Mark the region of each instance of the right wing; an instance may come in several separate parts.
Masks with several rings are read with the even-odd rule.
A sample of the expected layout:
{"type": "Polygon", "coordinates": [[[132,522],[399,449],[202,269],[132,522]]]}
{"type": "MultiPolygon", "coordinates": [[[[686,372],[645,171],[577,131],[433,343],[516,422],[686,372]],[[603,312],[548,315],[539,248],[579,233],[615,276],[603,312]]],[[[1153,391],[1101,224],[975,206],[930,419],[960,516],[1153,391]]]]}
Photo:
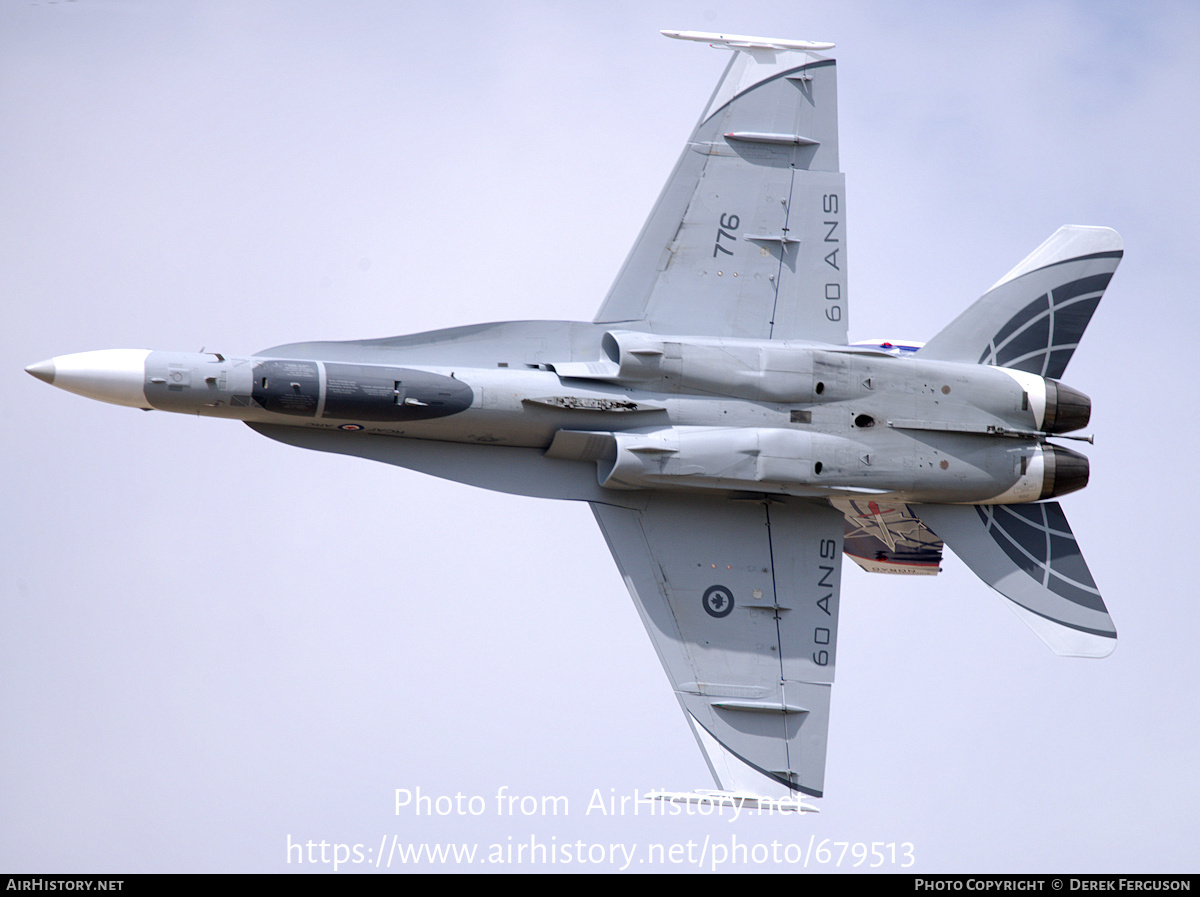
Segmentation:
{"type": "Polygon", "coordinates": [[[641,510],[592,502],[592,508],[719,788],[772,799],[795,799],[797,793],[820,797],[823,791],[830,690],[834,672],[843,516],[827,505],[790,498],[762,501],[652,492],[641,510]]]}
{"type": "Polygon", "coordinates": [[[847,332],[844,176],[838,171],[835,61],[812,52],[832,45],[689,33],[669,33],[674,37],[705,41],[737,50],[594,321],[663,333],[754,338],[801,339],[844,345],[847,332]]]}

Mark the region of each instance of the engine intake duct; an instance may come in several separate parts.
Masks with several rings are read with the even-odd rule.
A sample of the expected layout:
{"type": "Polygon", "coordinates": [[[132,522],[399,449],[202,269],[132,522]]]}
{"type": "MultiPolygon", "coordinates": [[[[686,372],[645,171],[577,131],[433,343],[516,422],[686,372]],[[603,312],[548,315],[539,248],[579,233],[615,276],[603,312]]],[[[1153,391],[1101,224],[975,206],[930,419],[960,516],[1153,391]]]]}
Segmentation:
{"type": "Polygon", "coordinates": [[[1084,488],[1088,482],[1090,469],[1087,457],[1075,451],[1060,446],[1046,445],[1042,448],[1045,467],[1043,487],[1039,500],[1060,496],[1084,488]]]}
{"type": "Polygon", "coordinates": [[[1085,427],[1090,420],[1091,400],[1087,395],[1048,377],[1045,381],[1046,387],[1046,407],[1043,431],[1047,433],[1066,433],[1085,427]]]}

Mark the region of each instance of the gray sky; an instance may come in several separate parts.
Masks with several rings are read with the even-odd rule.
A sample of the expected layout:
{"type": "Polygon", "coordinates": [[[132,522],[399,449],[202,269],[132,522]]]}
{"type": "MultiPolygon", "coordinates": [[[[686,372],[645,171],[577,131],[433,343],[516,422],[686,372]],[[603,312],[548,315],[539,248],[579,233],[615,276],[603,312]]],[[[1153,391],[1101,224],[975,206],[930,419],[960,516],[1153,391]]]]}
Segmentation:
{"type": "MultiPolygon", "coordinates": [[[[638,864],[653,844],[912,842],[916,871],[1196,871],[1198,617],[1191,552],[1161,521],[1191,522],[1186,493],[1197,483],[1190,341],[1197,324],[1199,12],[1192,3],[676,3],[440,4],[0,1],[0,292],[10,325],[0,329],[5,524],[0,572],[0,869],[32,872],[289,871],[286,838],[378,846],[384,837],[416,843],[626,845],[638,870],[695,868],[638,864]],[[708,772],[587,507],[494,494],[375,464],[281,447],[236,424],[111,407],[46,388],[20,369],[55,354],[120,347],[249,353],[292,340],[369,338],[503,318],[591,319],[726,61],[724,52],[659,37],[660,28],[716,30],[838,42],[842,163],[849,196],[851,338],[928,338],[1062,223],[1109,225],[1124,235],[1126,256],[1065,379],[1094,398],[1091,486],[1062,501],[1121,634],[1116,654],[1100,662],[1056,658],[953,556],[935,581],[866,575],[847,562],[826,787],[820,816],[748,819],[588,815],[590,796],[712,787],[708,772]],[[397,787],[488,798],[484,814],[430,818],[392,809],[397,787]],[[497,816],[493,795],[504,786],[512,795],[567,796],[569,816],[497,816]]],[[[795,869],[751,861],[724,869],[795,869]]]]}

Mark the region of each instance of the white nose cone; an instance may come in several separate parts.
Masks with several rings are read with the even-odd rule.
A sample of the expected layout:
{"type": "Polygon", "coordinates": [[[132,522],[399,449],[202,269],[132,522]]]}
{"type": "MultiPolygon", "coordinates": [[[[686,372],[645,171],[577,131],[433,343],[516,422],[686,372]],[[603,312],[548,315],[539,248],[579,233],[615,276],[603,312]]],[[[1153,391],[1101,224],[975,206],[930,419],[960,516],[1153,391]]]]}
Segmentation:
{"type": "Polygon", "coordinates": [[[53,361],[49,360],[30,365],[25,368],[25,371],[40,380],[47,383],[53,384],[55,372],[55,367],[53,361]]]}
{"type": "Polygon", "coordinates": [[[114,349],[86,352],[60,356],[27,367],[26,371],[37,378],[67,391],[105,402],[147,409],[151,407],[144,395],[145,361],[151,350],[114,349]]]}

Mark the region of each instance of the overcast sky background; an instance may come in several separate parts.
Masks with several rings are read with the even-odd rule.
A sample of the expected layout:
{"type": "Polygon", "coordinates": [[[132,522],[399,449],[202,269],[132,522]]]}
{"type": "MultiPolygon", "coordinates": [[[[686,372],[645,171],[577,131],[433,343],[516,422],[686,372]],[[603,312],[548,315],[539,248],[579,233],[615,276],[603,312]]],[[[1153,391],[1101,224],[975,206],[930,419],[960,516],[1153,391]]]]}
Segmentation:
{"type": "Polygon", "coordinates": [[[384,836],[415,842],[625,844],[726,843],[912,842],[916,871],[1196,871],[1200,662],[1192,491],[1196,486],[1195,338],[1200,165],[1200,10],[1191,2],[936,3],[810,2],[401,4],[2,0],[0,7],[0,407],[4,519],[0,553],[0,869],[16,872],[288,871],[286,840],[378,844],[384,836]],[[825,798],[819,816],[749,819],[586,815],[590,795],[713,787],[710,776],[587,506],[499,495],[373,463],[282,447],[239,424],[112,407],[54,390],[21,372],[25,365],[60,354],[117,346],[247,354],[292,340],[373,338],[495,319],[591,319],[722,70],[727,53],[658,36],[667,27],[838,42],[842,168],[847,177],[852,338],[928,338],[1063,223],[1108,225],[1124,235],[1126,256],[1064,380],[1094,398],[1091,486],[1062,502],[1121,633],[1116,654],[1100,662],[1057,658],[953,556],[933,581],[868,575],[846,562],[825,798]],[[393,812],[394,788],[488,797],[485,815],[428,819],[393,812]],[[518,795],[567,795],[569,817],[497,817],[492,797],[501,786],[518,795]]]}

